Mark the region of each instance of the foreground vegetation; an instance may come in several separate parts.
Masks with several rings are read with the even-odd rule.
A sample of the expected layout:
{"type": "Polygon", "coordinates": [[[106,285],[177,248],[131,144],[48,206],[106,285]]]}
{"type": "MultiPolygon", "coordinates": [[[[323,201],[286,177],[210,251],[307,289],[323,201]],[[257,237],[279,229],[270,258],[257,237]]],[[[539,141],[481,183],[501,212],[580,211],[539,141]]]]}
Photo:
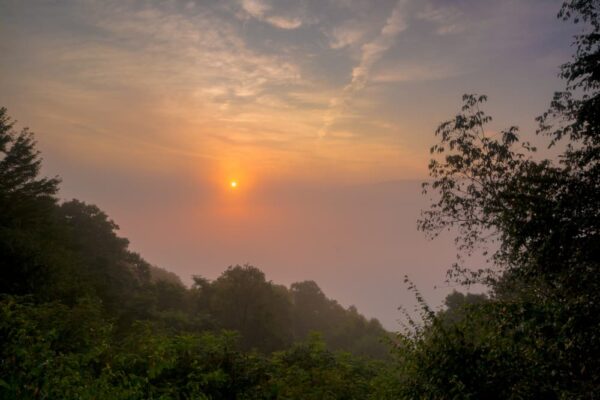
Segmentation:
{"type": "Polygon", "coordinates": [[[419,228],[433,236],[446,228],[457,228],[459,248],[465,255],[492,241],[491,268],[472,272],[456,264],[449,277],[464,283],[482,282],[491,289],[487,296],[450,295],[442,312],[434,313],[410,283],[422,308],[422,321],[409,320],[407,329],[391,338],[375,320],[369,320],[325,297],[314,282],[300,282],[288,288],[268,282],[260,270],[250,266],[231,267],[213,282],[197,276],[192,288],[185,288],[176,277],[151,265],[127,249],[127,241],[116,234],[117,227],[99,208],[76,201],[58,204],[58,180],[39,177],[40,159],[30,132],[17,132],[3,108],[0,116],[0,397],[26,399],[192,399],[593,399],[600,390],[600,262],[600,162],[600,1],[569,0],[558,16],[583,24],[584,32],[576,38],[574,59],[561,67],[567,88],[556,94],[547,113],[539,117],[539,134],[548,136],[551,144],[565,142],[559,162],[532,158],[533,146],[519,142],[516,127],[490,136],[485,129],[491,118],[482,111],[485,96],[466,95],[461,113],[438,128],[439,143],[431,149],[435,157],[430,166],[432,181],[425,188],[439,197],[423,214],[419,228]]]}

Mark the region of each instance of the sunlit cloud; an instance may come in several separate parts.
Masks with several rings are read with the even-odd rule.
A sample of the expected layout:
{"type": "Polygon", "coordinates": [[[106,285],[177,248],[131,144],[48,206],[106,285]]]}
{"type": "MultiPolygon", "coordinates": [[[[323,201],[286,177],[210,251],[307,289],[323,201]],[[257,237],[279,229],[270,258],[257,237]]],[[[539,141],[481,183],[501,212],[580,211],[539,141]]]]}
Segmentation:
{"type": "Polygon", "coordinates": [[[245,11],[251,15],[256,18],[262,18],[266,11],[270,10],[270,6],[261,0],[242,0],[241,4],[245,11]]]}
{"type": "Polygon", "coordinates": [[[300,18],[288,18],[278,15],[274,15],[270,12],[272,9],[271,5],[261,0],[242,0],[241,4],[243,9],[254,18],[268,23],[275,27],[282,29],[294,29],[298,28],[303,24],[300,18]]]}
{"type": "MultiPolygon", "coordinates": [[[[421,163],[407,149],[427,148],[427,144],[402,137],[407,132],[432,133],[420,130],[416,116],[399,121],[383,99],[401,95],[395,84],[440,82],[488,68],[492,56],[482,44],[495,46],[497,34],[508,36],[503,45],[523,34],[494,31],[494,22],[504,7],[491,2],[477,9],[477,18],[468,18],[473,7],[457,3],[380,0],[375,8],[370,1],[277,2],[265,0],[226,0],[214,3],[182,2],[143,3],[115,1],[94,1],[57,5],[52,9],[61,18],[53,22],[43,17],[50,7],[41,3],[32,6],[31,14],[39,13],[39,21],[27,24],[7,21],[4,32],[19,31],[14,45],[27,60],[28,72],[8,68],[5,75],[14,93],[29,93],[57,123],[66,112],[71,128],[58,131],[58,135],[78,134],[82,147],[86,141],[99,152],[119,151],[119,141],[141,145],[139,166],[157,166],[157,150],[169,155],[160,167],[167,168],[177,155],[219,165],[234,157],[238,166],[251,165],[257,175],[262,168],[306,174],[306,162],[313,163],[315,169],[328,164],[327,172],[343,176],[394,176],[407,176],[412,170],[423,176],[427,164],[406,166],[408,162],[421,163]],[[92,108],[112,117],[99,123],[92,108]],[[420,32],[432,32],[438,39],[423,39],[420,32]],[[27,26],[39,26],[44,34],[29,32],[27,26]],[[480,24],[465,25],[468,20],[484,21],[480,24]],[[399,158],[405,166],[398,170],[399,158]]],[[[2,61],[10,67],[11,57],[2,61]]],[[[523,46],[522,41],[514,40],[514,45],[523,46]]],[[[494,54],[504,50],[493,47],[494,54]]],[[[80,152],[82,159],[91,159],[80,152]]]]}
{"type": "Polygon", "coordinates": [[[272,16],[265,19],[274,26],[283,29],[296,29],[302,25],[302,21],[297,18],[287,18],[279,16],[272,16]]]}

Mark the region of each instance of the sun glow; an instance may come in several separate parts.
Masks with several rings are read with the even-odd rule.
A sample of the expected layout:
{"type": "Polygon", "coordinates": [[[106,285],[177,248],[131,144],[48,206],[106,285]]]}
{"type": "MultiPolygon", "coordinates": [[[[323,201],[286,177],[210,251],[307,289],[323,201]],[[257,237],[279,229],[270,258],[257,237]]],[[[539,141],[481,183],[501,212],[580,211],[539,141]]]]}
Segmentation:
{"type": "Polygon", "coordinates": [[[230,183],[230,187],[233,189],[237,188],[238,184],[237,181],[231,181],[230,183]]]}

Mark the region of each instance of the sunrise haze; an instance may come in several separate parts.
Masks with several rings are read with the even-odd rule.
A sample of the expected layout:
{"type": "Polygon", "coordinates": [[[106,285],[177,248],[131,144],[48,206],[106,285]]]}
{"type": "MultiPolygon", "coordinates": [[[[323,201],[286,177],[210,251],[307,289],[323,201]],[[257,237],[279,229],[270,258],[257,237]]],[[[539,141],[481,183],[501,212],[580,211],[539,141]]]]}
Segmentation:
{"type": "Polygon", "coordinates": [[[301,280],[315,280],[326,294],[346,306],[353,304],[366,316],[379,318],[387,329],[398,330],[399,306],[413,307],[414,300],[402,280],[408,274],[432,305],[438,306],[451,289],[445,281],[445,273],[456,255],[451,234],[430,242],[416,229],[420,211],[428,206],[429,198],[421,194],[437,126],[460,111],[462,93],[488,94],[487,110],[495,117],[489,134],[512,125],[520,126],[524,138],[537,143],[535,118],[547,108],[553,92],[559,88],[558,67],[571,53],[573,26],[556,22],[559,1],[402,0],[398,1],[282,1],[250,0],[145,2],[141,1],[41,1],[0,0],[0,106],[6,106],[11,116],[34,131],[44,160],[43,174],[62,177],[60,197],[96,204],[118,223],[121,233],[146,260],[178,274],[189,285],[194,274],[214,279],[229,265],[250,263],[264,271],[268,279],[288,285],[301,280]]]}

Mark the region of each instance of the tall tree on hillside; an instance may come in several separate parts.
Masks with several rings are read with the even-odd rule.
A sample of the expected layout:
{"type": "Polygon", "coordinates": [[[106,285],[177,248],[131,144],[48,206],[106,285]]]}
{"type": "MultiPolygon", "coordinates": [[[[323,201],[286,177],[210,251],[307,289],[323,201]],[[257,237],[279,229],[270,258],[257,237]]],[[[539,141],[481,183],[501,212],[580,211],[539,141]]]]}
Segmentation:
{"type": "Polygon", "coordinates": [[[96,206],[76,200],[71,200],[60,205],[57,211],[65,227],[66,236],[64,245],[74,256],[74,262],[77,266],[77,273],[80,280],[92,294],[101,298],[109,311],[115,314],[122,311],[128,300],[131,300],[135,291],[141,284],[149,282],[149,265],[137,255],[130,253],[128,249],[129,241],[117,235],[118,225],[96,206]]]}
{"type": "Polygon", "coordinates": [[[39,177],[42,161],[32,133],[26,127],[18,132],[15,128],[15,122],[8,116],[6,108],[0,108],[0,255],[0,268],[2,272],[0,279],[0,292],[20,294],[38,292],[44,287],[49,292],[48,282],[53,272],[51,267],[54,262],[46,250],[56,233],[54,210],[57,200],[55,196],[58,190],[59,179],[39,177]]]}
{"type": "Polygon", "coordinates": [[[14,219],[19,219],[18,224],[24,225],[35,220],[26,218],[33,216],[25,212],[25,208],[31,208],[28,212],[44,212],[39,201],[45,201],[51,204],[56,202],[55,194],[58,190],[59,178],[45,178],[39,176],[42,162],[39,151],[35,148],[36,144],[33,133],[26,128],[19,131],[14,128],[15,122],[7,114],[7,109],[3,107],[0,110],[0,205],[1,209],[0,220],[4,226],[8,223],[8,219],[12,217],[14,224],[18,223],[14,219]],[[16,208],[22,209],[23,213],[7,212],[16,208]],[[34,208],[33,201],[37,201],[34,208]]]}

